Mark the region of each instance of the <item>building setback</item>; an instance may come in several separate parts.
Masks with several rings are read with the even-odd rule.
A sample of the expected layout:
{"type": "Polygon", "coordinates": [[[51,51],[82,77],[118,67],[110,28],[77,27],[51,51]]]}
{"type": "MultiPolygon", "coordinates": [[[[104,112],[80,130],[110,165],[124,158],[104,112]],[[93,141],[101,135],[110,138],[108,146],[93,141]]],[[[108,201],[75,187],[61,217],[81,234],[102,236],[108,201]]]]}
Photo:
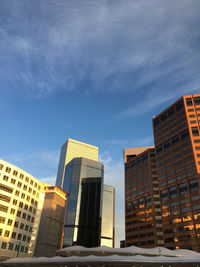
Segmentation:
{"type": "Polygon", "coordinates": [[[200,137],[199,133],[200,113],[200,94],[184,96],[166,109],[153,119],[154,138],[156,151],[158,177],[161,198],[162,218],[164,246],[168,248],[175,249],[182,248],[200,251],[200,196],[199,192],[200,172],[200,137]]]}
{"type": "Polygon", "coordinates": [[[156,167],[155,150],[153,147],[145,147],[141,148],[129,148],[124,150],[125,172],[125,230],[126,234],[125,239],[126,246],[130,246],[133,245],[148,248],[163,245],[162,226],[161,221],[160,198],[158,184],[158,180],[156,167]]]}

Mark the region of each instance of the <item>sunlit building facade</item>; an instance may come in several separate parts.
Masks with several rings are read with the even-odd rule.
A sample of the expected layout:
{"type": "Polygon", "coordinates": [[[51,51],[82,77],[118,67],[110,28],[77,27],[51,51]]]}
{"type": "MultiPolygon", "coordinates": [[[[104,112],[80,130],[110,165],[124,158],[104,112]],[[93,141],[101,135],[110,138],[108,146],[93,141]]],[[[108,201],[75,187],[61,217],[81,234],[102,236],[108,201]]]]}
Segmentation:
{"type": "Polygon", "coordinates": [[[0,260],[15,257],[31,257],[35,255],[37,245],[37,255],[44,256],[55,255],[57,248],[58,250],[61,246],[66,200],[67,194],[57,187],[52,187],[46,184],[40,182],[33,176],[19,168],[3,160],[0,160],[0,260]],[[40,234],[38,231],[40,228],[40,234]]]}
{"type": "Polygon", "coordinates": [[[114,223],[115,219],[115,188],[109,185],[105,185],[104,183],[103,188],[103,193],[102,212],[102,216],[101,235],[101,246],[113,247],[114,249],[115,233],[114,223]]]}
{"type": "Polygon", "coordinates": [[[200,251],[200,191],[199,189],[200,175],[200,94],[184,96],[166,109],[153,119],[154,136],[156,151],[158,178],[161,200],[164,245],[168,248],[174,249],[179,248],[191,249],[196,251],[200,251]]]}
{"type": "Polygon", "coordinates": [[[57,186],[63,187],[64,178],[65,172],[65,167],[71,160],[75,158],[82,157],[88,159],[95,160],[93,161],[98,161],[98,147],[94,146],[84,143],[71,139],[68,139],[67,142],[64,143],[61,149],[60,158],[58,168],[56,183],[57,186]]]}
{"type": "Polygon", "coordinates": [[[34,256],[39,257],[51,257],[56,255],[56,251],[62,247],[63,232],[64,222],[64,217],[67,201],[67,193],[62,190],[56,186],[50,186],[45,183],[42,189],[42,195],[44,195],[44,200],[39,227],[37,239],[34,252],[34,256]]]}
{"type": "Polygon", "coordinates": [[[0,259],[19,256],[22,257],[33,255],[38,232],[38,226],[40,222],[41,213],[44,199],[43,195],[41,195],[42,185],[38,180],[26,172],[11,164],[0,159],[0,259]]]}
{"type": "Polygon", "coordinates": [[[154,147],[141,147],[137,148],[130,148],[124,149],[125,175],[125,243],[127,247],[132,245],[147,248],[163,245],[163,236],[161,220],[160,198],[158,184],[158,179],[156,165],[156,156],[154,147]]]}
{"type": "Polygon", "coordinates": [[[56,185],[62,188],[69,194],[64,226],[64,232],[63,247],[75,245],[79,245],[87,247],[94,247],[102,245],[106,245],[110,247],[114,247],[114,210],[115,192],[114,188],[103,184],[104,176],[104,167],[102,163],[98,161],[98,147],[93,146],[70,139],[61,148],[60,158],[57,175],[56,185]]]}

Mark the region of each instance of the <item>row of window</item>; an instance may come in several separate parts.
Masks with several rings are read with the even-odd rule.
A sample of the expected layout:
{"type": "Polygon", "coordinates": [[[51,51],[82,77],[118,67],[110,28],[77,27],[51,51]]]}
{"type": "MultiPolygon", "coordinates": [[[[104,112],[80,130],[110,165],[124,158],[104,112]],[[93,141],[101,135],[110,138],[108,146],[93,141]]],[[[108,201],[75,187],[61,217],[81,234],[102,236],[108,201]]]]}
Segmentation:
{"type": "MultiPolygon", "coordinates": [[[[30,187],[28,189],[28,187],[25,183],[22,188],[22,184],[21,182],[17,182],[17,184],[16,184],[16,180],[12,178],[11,177],[10,182],[11,184],[15,185],[15,183],[19,189],[20,188],[21,188],[26,191],[29,190],[27,191],[33,195],[33,196],[37,195],[37,197],[39,197],[39,193],[38,193],[33,189],[30,187]]],[[[9,178],[8,176],[4,175],[3,178],[4,181],[8,182],[9,178]]],[[[11,187],[4,185],[4,187],[7,187],[9,191],[13,190],[11,187]]]]}
{"type": "MultiPolygon", "coordinates": [[[[148,161],[148,153],[145,153],[143,156],[139,157],[135,160],[133,160],[129,163],[126,164],[126,169],[128,172],[128,170],[138,166],[142,166],[140,165],[143,164],[148,161]]],[[[155,157],[155,152],[153,151],[150,152],[150,157],[154,159],[155,157]]],[[[141,167],[144,168],[144,165],[141,167]]],[[[148,164],[145,165],[148,166],[148,164]]]]}
{"type": "MultiPolygon", "coordinates": [[[[161,196],[161,200],[164,201],[168,200],[169,196],[171,198],[177,197],[179,191],[179,195],[182,196],[188,193],[188,185],[187,183],[183,183],[178,185],[178,189],[177,191],[177,186],[170,187],[169,189],[162,190],[160,194],[161,196]]],[[[189,181],[189,188],[191,193],[196,192],[198,192],[199,188],[199,185],[197,179],[194,179],[189,181]]]]}
{"type": "Polygon", "coordinates": [[[15,250],[13,251],[24,253],[28,253],[28,247],[22,246],[18,244],[14,244],[10,242],[2,242],[1,247],[1,249],[7,249],[11,251],[15,250]]]}
{"type": "Polygon", "coordinates": [[[183,100],[182,100],[179,102],[173,107],[159,117],[153,121],[154,126],[155,128],[159,126],[159,125],[163,123],[169,118],[170,118],[176,114],[176,113],[181,111],[182,109],[183,111],[184,105],[183,100]]]}
{"type": "MultiPolygon", "coordinates": [[[[33,184],[35,188],[38,188],[38,190],[42,189],[40,188],[42,187],[35,182],[34,184],[34,181],[28,177],[25,177],[25,181],[28,183],[29,181],[32,186],[33,184]]],[[[9,167],[5,167],[5,172],[9,173],[10,175],[11,171],[11,168],[9,167]]],[[[18,171],[14,170],[13,169],[12,175],[17,177],[18,175],[18,171]]],[[[23,180],[24,179],[24,175],[20,173],[19,174],[19,178],[23,180]]],[[[0,164],[0,170],[3,170],[4,165],[2,164],[0,164]]]]}
{"type": "Polygon", "coordinates": [[[126,211],[130,211],[132,208],[136,208],[140,207],[140,208],[142,207],[151,205],[151,196],[149,196],[151,195],[147,196],[144,198],[137,199],[133,201],[126,204],[126,211]]]}
{"type": "MultiPolygon", "coordinates": [[[[177,145],[181,142],[185,140],[185,139],[190,136],[189,135],[188,129],[187,129],[183,131],[182,131],[179,136],[178,134],[169,139],[162,144],[161,144],[157,146],[156,147],[156,152],[158,156],[163,151],[165,151],[169,149],[169,148],[177,145]]],[[[192,127],[195,128],[197,127],[192,127]]]]}

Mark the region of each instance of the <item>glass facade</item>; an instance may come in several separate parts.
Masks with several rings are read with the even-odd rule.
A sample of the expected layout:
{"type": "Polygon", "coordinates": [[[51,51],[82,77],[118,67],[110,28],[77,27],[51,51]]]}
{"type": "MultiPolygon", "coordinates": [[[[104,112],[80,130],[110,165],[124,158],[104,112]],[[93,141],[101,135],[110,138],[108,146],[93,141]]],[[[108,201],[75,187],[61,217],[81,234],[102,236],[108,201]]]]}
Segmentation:
{"type": "MultiPolygon", "coordinates": [[[[86,186],[89,190],[89,179],[91,179],[98,178],[100,179],[100,190],[99,188],[100,196],[100,200],[98,203],[98,193],[95,200],[99,205],[98,211],[99,225],[99,229],[101,226],[101,221],[102,207],[101,205],[102,201],[103,179],[104,172],[102,163],[87,159],[83,158],[76,158],[66,165],[66,170],[63,184],[67,188],[63,187],[64,191],[65,190],[69,189],[69,194],[67,207],[64,228],[64,240],[63,245],[64,247],[74,245],[76,245],[78,240],[79,245],[85,245],[90,246],[89,242],[85,242],[88,244],[82,244],[80,240],[84,240],[78,235],[84,233],[82,226],[82,232],[78,230],[80,221],[84,226],[84,223],[87,225],[87,216],[83,217],[80,215],[83,214],[83,208],[85,201],[85,194],[83,194],[83,191],[86,192],[86,186]],[[88,184],[82,183],[83,179],[87,179],[88,184]],[[85,222],[83,223],[83,218],[85,218],[85,222]]],[[[92,212],[92,205],[91,207],[91,214],[92,212]]],[[[100,238],[99,230],[98,235],[100,238]]],[[[90,187],[92,187],[91,183],[90,187]]]]}

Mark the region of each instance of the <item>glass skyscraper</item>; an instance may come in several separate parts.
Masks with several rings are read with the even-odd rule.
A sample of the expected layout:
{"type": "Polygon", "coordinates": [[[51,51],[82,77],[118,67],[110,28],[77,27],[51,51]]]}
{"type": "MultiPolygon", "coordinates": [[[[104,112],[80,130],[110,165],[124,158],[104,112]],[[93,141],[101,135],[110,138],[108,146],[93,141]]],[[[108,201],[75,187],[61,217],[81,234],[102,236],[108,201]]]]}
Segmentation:
{"type": "Polygon", "coordinates": [[[104,175],[104,167],[102,163],[98,161],[98,148],[93,146],[70,139],[61,147],[61,152],[56,185],[59,186],[69,193],[65,219],[64,228],[64,232],[63,247],[77,245],[88,247],[94,247],[102,245],[106,245],[112,247],[114,246],[114,187],[103,185],[104,175]]]}

